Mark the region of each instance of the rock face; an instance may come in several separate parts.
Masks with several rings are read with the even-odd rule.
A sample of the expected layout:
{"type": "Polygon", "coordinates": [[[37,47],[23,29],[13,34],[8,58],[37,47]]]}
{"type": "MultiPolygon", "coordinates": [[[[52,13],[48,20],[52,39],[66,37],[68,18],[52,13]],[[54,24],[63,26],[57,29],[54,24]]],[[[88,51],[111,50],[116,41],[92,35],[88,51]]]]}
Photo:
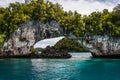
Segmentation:
{"type": "Polygon", "coordinates": [[[118,38],[107,36],[106,34],[102,35],[93,35],[95,36],[91,35],[87,34],[89,35],[85,36],[82,40],[81,38],[80,44],[82,44],[82,46],[88,49],[91,53],[93,58],[120,58],[120,40],[119,36],[118,38]]]}
{"type": "Polygon", "coordinates": [[[69,54],[67,53],[69,52],[59,50],[52,47],[47,46],[46,48],[40,55],[41,58],[70,58],[73,57],[69,54]]]}
{"type": "Polygon", "coordinates": [[[63,33],[62,31],[64,30],[62,30],[57,22],[53,20],[50,22],[42,23],[42,22],[31,20],[26,21],[24,24],[23,24],[16,30],[14,31],[16,32],[12,33],[9,39],[9,40],[4,43],[3,52],[4,55],[10,55],[8,56],[17,55],[22,55],[29,54],[33,51],[31,51],[33,45],[38,41],[46,38],[50,38],[59,36],[63,33]]]}

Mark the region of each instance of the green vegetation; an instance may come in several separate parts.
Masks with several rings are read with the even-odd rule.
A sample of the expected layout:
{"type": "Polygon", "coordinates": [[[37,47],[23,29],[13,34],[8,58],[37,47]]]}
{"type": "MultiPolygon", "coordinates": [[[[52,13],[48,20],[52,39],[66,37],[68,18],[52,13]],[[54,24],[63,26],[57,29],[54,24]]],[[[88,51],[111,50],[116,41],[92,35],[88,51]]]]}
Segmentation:
{"type": "Polygon", "coordinates": [[[87,52],[89,50],[84,49],[80,44],[74,41],[67,38],[62,38],[64,39],[60,40],[57,44],[56,43],[54,47],[57,49],[68,51],[71,52],[69,51],[78,52],[87,52]]]}
{"type": "MultiPolygon", "coordinates": [[[[29,19],[38,20],[44,22],[50,21],[51,20],[55,20],[59,23],[61,27],[63,27],[65,33],[67,34],[72,31],[73,31],[76,36],[85,36],[83,35],[87,32],[89,32],[94,35],[95,34],[104,35],[102,34],[107,34],[110,36],[116,37],[120,37],[120,4],[115,7],[112,12],[110,12],[106,9],[105,9],[101,12],[96,11],[96,12],[91,13],[90,15],[86,15],[82,16],[76,10],[75,12],[69,11],[68,12],[64,11],[61,5],[57,3],[55,4],[49,1],[39,0],[32,0],[29,4],[25,4],[16,2],[17,3],[11,3],[8,8],[7,6],[6,8],[0,7],[0,44],[2,44],[5,40],[9,38],[10,34],[16,30],[21,24],[22,23],[29,19]]],[[[66,43],[66,46],[68,46],[69,44],[70,43],[66,43]]],[[[66,40],[65,38],[63,41],[66,40]]],[[[64,46],[65,48],[65,45],[63,45],[64,46]]],[[[60,46],[59,48],[61,48],[60,46]]],[[[70,50],[69,48],[68,50],[70,50]]]]}
{"type": "Polygon", "coordinates": [[[4,40],[5,35],[3,34],[1,34],[0,37],[0,44],[2,44],[4,40]]]}
{"type": "MultiPolygon", "coordinates": [[[[53,46],[53,48],[63,51],[64,51],[73,52],[71,51],[76,52],[88,52],[88,50],[82,47],[79,43],[69,39],[69,38],[66,37],[64,38],[58,42],[53,46]]],[[[44,51],[46,49],[42,48],[33,48],[32,46],[32,51],[35,52],[44,51]]]]}
{"type": "Polygon", "coordinates": [[[42,48],[34,48],[34,51],[32,52],[42,52],[46,49],[42,48]]]}

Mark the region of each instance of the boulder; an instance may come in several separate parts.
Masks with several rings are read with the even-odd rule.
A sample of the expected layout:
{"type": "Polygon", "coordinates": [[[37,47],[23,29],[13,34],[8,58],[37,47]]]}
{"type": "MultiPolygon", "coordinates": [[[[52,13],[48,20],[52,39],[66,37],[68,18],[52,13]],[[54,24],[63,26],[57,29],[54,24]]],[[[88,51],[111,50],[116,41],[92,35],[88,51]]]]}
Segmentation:
{"type": "Polygon", "coordinates": [[[69,58],[73,57],[69,54],[68,53],[68,52],[57,49],[56,49],[53,47],[47,46],[46,48],[40,55],[41,58],[69,58]]]}

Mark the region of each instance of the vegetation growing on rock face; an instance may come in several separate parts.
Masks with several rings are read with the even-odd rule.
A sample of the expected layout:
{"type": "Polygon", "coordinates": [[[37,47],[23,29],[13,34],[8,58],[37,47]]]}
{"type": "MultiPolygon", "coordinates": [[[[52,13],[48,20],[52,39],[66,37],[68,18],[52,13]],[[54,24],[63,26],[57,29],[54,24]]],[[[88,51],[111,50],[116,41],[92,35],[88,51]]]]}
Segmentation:
{"type": "Polygon", "coordinates": [[[0,44],[2,44],[4,40],[5,35],[4,34],[0,34],[0,44]]]}
{"type": "MultiPolygon", "coordinates": [[[[70,51],[77,52],[88,52],[88,50],[82,47],[79,43],[69,39],[69,38],[66,37],[64,38],[59,41],[53,46],[51,46],[55,49],[59,49],[57,50],[72,52],[70,51]]],[[[41,52],[45,50],[44,48],[32,48],[32,51],[35,52],[41,52]]]]}
{"type": "MultiPolygon", "coordinates": [[[[108,34],[109,36],[120,37],[120,5],[116,6],[113,10],[114,11],[110,12],[106,9],[105,9],[101,12],[96,11],[91,13],[91,14],[87,16],[88,15],[81,16],[76,10],[75,12],[69,11],[68,12],[64,11],[61,5],[57,3],[55,4],[49,1],[39,0],[32,0],[30,3],[26,4],[15,2],[17,3],[11,3],[8,8],[7,6],[6,8],[0,7],[0,44],[2,44],[5,40],[9,38],[10,34],[16,30],[19,26],[20,25],[26,21],[26,20],[31,19],[38,20],[42,22],[46,22],[50,21],[54,19],[55,20],[59,23],[61,27],[63,27],[65,33],[67,34],[71,32],[75,32],[73,33],[77,36],[84,36],[85,33],[88,32],[92,33],[93,35],[96,34],[102,35],[104,34],[108,34]]],[[[70,50],[69,48],[68,50],[70,50]]]]}
{"type": "Polygon", "coordinates": [[[63,39],[56,43],[54,47],[57,49],[68,51],[82,52],[87,52],[87,50],[83,48],[80,44],[74,41],[67,38],[63,38],[63,39]]]}

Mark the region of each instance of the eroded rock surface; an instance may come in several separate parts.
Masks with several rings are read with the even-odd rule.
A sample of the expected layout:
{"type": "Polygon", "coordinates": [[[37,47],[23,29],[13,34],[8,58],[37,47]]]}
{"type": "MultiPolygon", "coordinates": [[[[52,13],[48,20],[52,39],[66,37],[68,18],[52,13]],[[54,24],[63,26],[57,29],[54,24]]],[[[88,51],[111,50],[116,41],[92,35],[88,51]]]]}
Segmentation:
{"type": "Polygon", "coordinates": [[[33,51],[31,50],[34,44],[38,41],[46,38],[50,38],[59,36],[63,33],[62,31],[64,30],[62,30],[57,22],[53,20],[50,22],[43,23],[43,22],[36,21],[32,20],[29,20],[27,21],[23,24],[16,30],[14,31],[16,32],[12,33],[9,39],[9,40],[4,43],[3,53],[0,55],[11,55],[9,56],[14,55],[22,55],[29,54],[33,51]]]}

